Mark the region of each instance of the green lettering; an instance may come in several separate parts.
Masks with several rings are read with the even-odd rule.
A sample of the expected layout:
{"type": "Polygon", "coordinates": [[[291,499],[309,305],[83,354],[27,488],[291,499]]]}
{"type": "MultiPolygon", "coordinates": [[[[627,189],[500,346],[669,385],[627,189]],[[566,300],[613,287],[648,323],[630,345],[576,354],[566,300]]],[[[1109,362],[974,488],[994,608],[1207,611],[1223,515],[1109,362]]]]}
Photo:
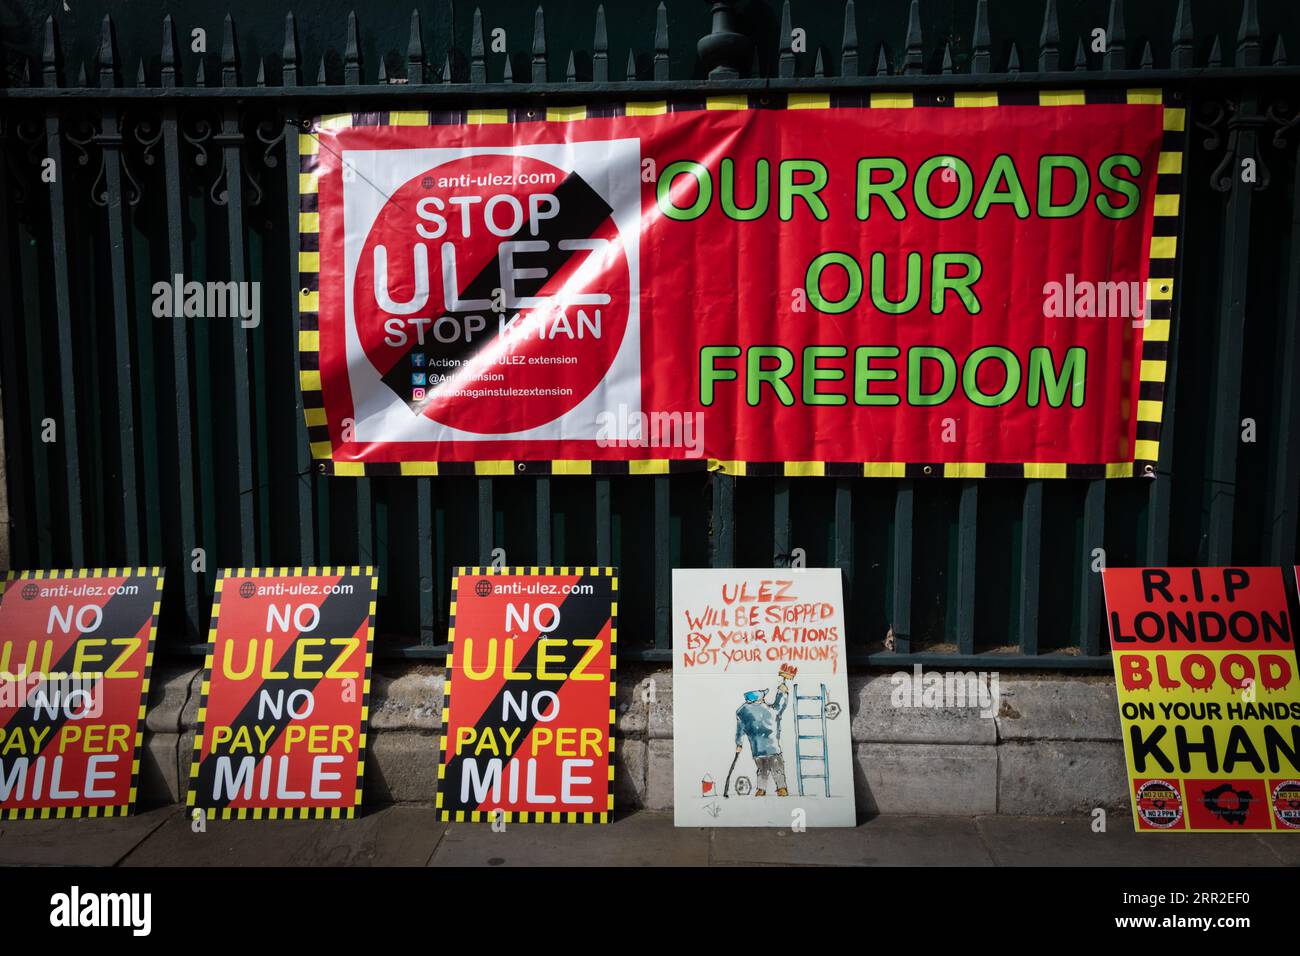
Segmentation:
{"type": "Polygon", "coordinates": [[[761,158],[756,161],[755,176],[755,194],[753,204],[747,208],[737,207],[735,200],[735,192],[734,161],[730,158],[723,158],[720,168],[720,205],[725,215],[736,221],[751,221],[759,218],[767,211],[769,200],[769,165],[768,160],[761,158]]]}
{"type": "Polygon", "coordinates": [[[866,221],[869,217],[872,197],[878,196],[883,200],[888,211],[897,220],[904,220],[906,213],[905,206],[896,194],[906,181],[906,166],[901,160],[891,157],[869,157],[860,159],[857,166],[857,197],[856,201],[857,219],[866,221]],[[876,169],[886,170],[889,174],[889,180],[882,182],[873,182],[873,174],[876,169]]]}
{"type": "Polygon", "coordinates": [[[893,303],[886,297],[884,278],[886,255],[882,252],[874,252],[871,261],[871,297],[873,306],[884,314],[901,314],[911,311],[918,303],[921,292],[921,281],[922,259],[920,252],[909,253],[906,260],[907,266],[906,285],[903,298],[893,303]]]}
{"type": "Polygon", "coordinates": [[[802,357],[803,403],[809,405],[843,405],[848,402],[844,394],[825,394],[817,392],[817,381],[836,381],[845,379],[845,370],[841,368],[820,368],[817,364],[818,358],[844,358],[847,354],[847,348],[842,346],[809,346],[804,348],[802,357]]]}
{"type": "Polygon", "coordinates": [[[702,164],[692,161],[679,161],[671,164],[663,170],[656,187],[656,198],[659,209],[666,217],[678,221],[689,221],[697,218],[705,212],[712,198],[712,183],[710,174],[702,164]],[[687,207],[678,207],[672,202],[671,191],[672,185],[678,176],[688,174],[695,178],[697,185],[697,195],[694,203],[687,207]]]}
{"type": "Polygon", "coordinates": [[[956,293],[969,314],[979,314],[982,308],[978,298],[972,288],[982,275],[982,262],[976,255],[969,253],[935,253],[932,264],[931,313],[938,315],[944,311],[946,292],[951,290],[956,293]],[[963,266],[965,270],[964,274],[957,276],[948,276],[947,268],[950,264],[963,266]]]}
{"type": "Polygon", "coordinates": [[[1076,215],[1086,204],[1089,188],[1089,179],[1087,169],[1083,161],[1073,155],[1047,154],[1040,157],[1037,203],[1038,215],[1042,218],[1066,218],[1076,215]],[[1062,206],[1053,203],[1053,186],[1056,169],[1065,169],[1071,171],[1075,178],[1075,191],[1071,200],[1062,206]]]}
{"type": "Polygon", "coordinates": [[[897,358],[901,352],[896,346],[860,346],[855,351],[855,390],[854,399],[856,404],[867,406],[891,406],[900,404],[900,397],[895,394],[877,394],[870,391],[870,384],[875,381],[892,381],[897,379],[898,373],[896,369],[872,369],[870,363],[873,358],[897,358]]]}
{"type": "Polygon", "coordinates": [[[1126,170],[1135,177],[1141,174],[1142,166],[1137,157],[1125,154],[1117,154],[1108,157],[1099,165],[1098,178],[1103,187],[1118,193],[1126,198],[1125,204],[1117,207],[1108,196],[1100,194],[1096,197],[1095,204],[1101,215],[1111,219],[1122,219],[1132,215],[1137,209],[1140,203],[1140,194],[1137,184],[1127,179],[1122,179],[1115,175],[1115,169],[1119,167],[1126,170]]]}
{"type": "Polygon", "coordinates": [[[785,406],[794,405],[795,399],[793,392],[784,380],[794,369],[794,359],[792,353],[786,348],[775,346],[753,346],[748,349],[746,361],[746,385],[747,403],[751,406],[757,406],[761,401],[762,384],[770,385],[779,401],[785,406]],[[767,369],[762,368],[763,360],[769,358],[774,358],[778,361],[775,368],[767,369]]]}
{"type": "Polygon", "coordinates": [[[1059,375],[1053,365],[1052,354],[1048,347],[1041,346],[1030,349],[1028,361],[1027,405],[1034,408],[1039,404],[1041,392],[1046,391],[1047,403],[1054,408],[1059,408],[1064,403],[1067,384],[1070,389],[1070,400],[1073,407],[1083,407],[1085,396],[1086,349],[1078,346],[1067,348],[1064,361],[1059,375]]]}
{"type": "Polygon", "coordinates": [[[987,346],[975,350],[968,357],[962,371],[963,387],[967,397],[974,404],[986,407],[994,407],[1006,404],[1015,394],[1021,382],[1021,371],[1018,359],[1012,351],[1000,346],[987,346]],[[980,391],[978,385],[978,374],[980,365],[987,359],[996,359],[1005,366],[1005,381],[1003,386],[996,394],[988,395],[980,391]]]}
{"type": "Polygon", "coordinates": [[[719,358],[738,358],[741,354],[741,349],[737,346],[705,346],[700,353],[700,401],[703,406],[713,405],[715,394],[714,383],[720,381],[733,381],[737,379],[737,370],[728,368],[717,369],[715,360],[719,358]]]}
{"type": "Polygon", "coordinates": [[[785,222],[793,217],[793,201],[796,195],[803,200],[816,219],[825,221],[828,217],[827,206],[817,194],[828,183],[828,174],[824,164],[815,160],[787,159],[780,163],[778,176],[779,182],[779,218],[785,222]],[[810,173],[812,177],[810,181],[799,183],[794,182],[794,175],[798,172],[810,173]]]}
{"type": "Polygon", "coordinates": [[[825,252],[814,258],[807,269],[805,281],[805,290],[810,304],[818,311],[828,314],[841,314],[854,307],[859,300],[862,292],[863,278],[860,265],[851,255],[841,252],[825,252]],[[845,269],[848,281],[848,287],[843,298],[837,301],[828,300],[821,292],[821,275],[823,270],[832,264],[845,269]]]}
{"type": "Polygon", "coordinates": [[[950,353],[939,347],[917,346],[910,349],[908,355],[908,377],[907,396],[908,404],[914,406],[932,406],[941,404],[950,398],[955,388],[957,375],[956,361],[950,353]],[[926,359],[939,362],[943,373],[942,383],[937,391],[930,393],[922,392],[922,362],[926,359]]]}
{"type": "Polygon", "coordinates": [[[914,200],[920,212],[930,218],[940,220],[950,219],[962,214],[969,205],[973,192],[973,176],[969,165],[963,160],[954,156],[934,156],[922,163],[917,172],[913,185],[914,200]],[[958,194],[950,206],[943,207],[936,205],[931,199],[929,189],[930,176],[940,168],[952,169],[955,174],[958,184],[958,194]]]}
{"type": "Polygon", "coordinates": [[[1027,219],[1030,214],[1030,205],[1020,180],[1012,157],[1006,154],[1000,154],[995,159],[973,208],[973,214],[976,219],[982,219],[986,216],[991,205],[995,203],[1010,203],[1019,219],[1027,219]],[[1004,192],[997,187],[1004,182],[1007,188],[1004,192]]]}

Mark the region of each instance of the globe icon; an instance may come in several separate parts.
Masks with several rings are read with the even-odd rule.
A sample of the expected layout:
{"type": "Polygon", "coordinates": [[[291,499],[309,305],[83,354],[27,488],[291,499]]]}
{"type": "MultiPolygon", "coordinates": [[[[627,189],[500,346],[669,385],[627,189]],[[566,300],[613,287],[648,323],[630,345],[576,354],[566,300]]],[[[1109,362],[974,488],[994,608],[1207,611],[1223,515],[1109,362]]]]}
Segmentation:
{"type": "Polygon", "coordinates": [[[483,597],[489,596],[493,590],[492,583],[486,579],[480,579],[475,586],[475,592],[478,596],[483,597]]]}

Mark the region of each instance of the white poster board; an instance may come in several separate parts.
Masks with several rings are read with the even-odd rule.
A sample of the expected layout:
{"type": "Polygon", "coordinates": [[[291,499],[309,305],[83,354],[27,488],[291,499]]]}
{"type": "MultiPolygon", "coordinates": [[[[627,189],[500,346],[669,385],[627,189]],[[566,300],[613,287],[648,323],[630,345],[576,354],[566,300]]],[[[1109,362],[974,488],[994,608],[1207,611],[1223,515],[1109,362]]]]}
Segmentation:
{"type": "Polygon", "coordinates": [[[838,569],[674,569],[673,576],[674,819],[677,826],[854,826],[856,822],[841,573],[838,569]]]}

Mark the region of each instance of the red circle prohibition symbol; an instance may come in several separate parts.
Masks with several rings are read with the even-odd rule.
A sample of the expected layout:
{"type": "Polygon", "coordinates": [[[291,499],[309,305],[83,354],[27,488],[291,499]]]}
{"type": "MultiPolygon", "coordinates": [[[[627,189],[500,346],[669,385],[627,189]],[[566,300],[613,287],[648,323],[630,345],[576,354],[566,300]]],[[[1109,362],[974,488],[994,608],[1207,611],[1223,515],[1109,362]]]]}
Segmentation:
{"type": "Polygon", "coordinates": [[[628,325],[630,290],[629,266],[608,204],[582,177],[535,158],[502,152],[477,154],[440,164],[410,179],[385,202],[363,244],[353,287],[354,316],[363,351],[389,388],[413,410],[445,425],[480,434],[505,434],[544,425],[571,410],[592,392],[608,373],[628,325]]]}

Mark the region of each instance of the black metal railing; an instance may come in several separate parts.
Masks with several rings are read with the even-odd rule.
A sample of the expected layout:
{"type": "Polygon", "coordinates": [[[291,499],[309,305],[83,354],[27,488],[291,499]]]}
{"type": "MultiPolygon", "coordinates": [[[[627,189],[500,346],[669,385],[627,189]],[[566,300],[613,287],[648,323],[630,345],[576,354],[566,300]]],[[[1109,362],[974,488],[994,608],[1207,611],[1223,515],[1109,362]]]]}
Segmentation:
{"type": "MultiPolygon", "coordinates": [[[[279,58],[242,63],[232,19],[226,18],[217,74],[205,56],[184,54],[171,17],[161,24],[162,43],[126,82],[111,18],[105,16],[96,57],[71,81],[55,19],[46,22],[43,51],[5,64],[12,83],[0,95],[0,363],[14,567],[164,564],[169,572],[160,648],[181,654],[201,647],[217,567],[374,563],[380,568],[380,655],[437,658],[443,654],[451,567],[503,558],[510,564],[615,564],[621,567],[625,657],[669,659],[671,567],[805,564],[843,569],[853,656],[858,663],[1107,668],[1098,564],[1295,563],[1300,479],[1300,341],[1300,200],[1294,147],[1300,70],[1288,64],[1283,39],[1262,34],[1255,0],[1245,0],[1233,43],[1195,33],[1187,0],[1171,11],[1167,58],[1158,63],[1151,39],[1130,40],[1121,0],[1110,2],[1103,51],[1062,38],[1055,0],[1047,0],[1036,52],[992,38],[987,0],[974,3],[973,29],[923,37],[920,4],[911,2],[902,45],[868,41],[853,0],[844,4],[842,35],[795,50],[796,6],[783,3],[774,51],[752,41],[733,3],[718,0],[694,62],[670,56],[668,7],[659,4],[649,45],[616,59],[601,7],[554,81],[546,15],[538,7],[526,47],[492,53],[476,9],[466,52],[453,44],[435,69],[416,10],[405,47],[365,69],[358,17],[348,16],[340,85],[324,54],[311,84],[290,13],[279,58]],[[1189,123],[1184,216],[1158,478],[1104,481],[740,478],[719,474],[630,477],[328,478],[315,472],[308,452],[297,377],[298,136],[289,135],[306,116],[349,109],[439,109],[685,98],[744,91],[774,98],[809,91],[1135,86],[1172,88],[1185,98],[1189,123]],[[160,286],[174,278],[261,283],[262,323],[154,315],[160,286]],[[669,76],[684,61],[693,77],[669,76]]],[[[583,32],[567,17],[558,33],[583,32]]]]}

